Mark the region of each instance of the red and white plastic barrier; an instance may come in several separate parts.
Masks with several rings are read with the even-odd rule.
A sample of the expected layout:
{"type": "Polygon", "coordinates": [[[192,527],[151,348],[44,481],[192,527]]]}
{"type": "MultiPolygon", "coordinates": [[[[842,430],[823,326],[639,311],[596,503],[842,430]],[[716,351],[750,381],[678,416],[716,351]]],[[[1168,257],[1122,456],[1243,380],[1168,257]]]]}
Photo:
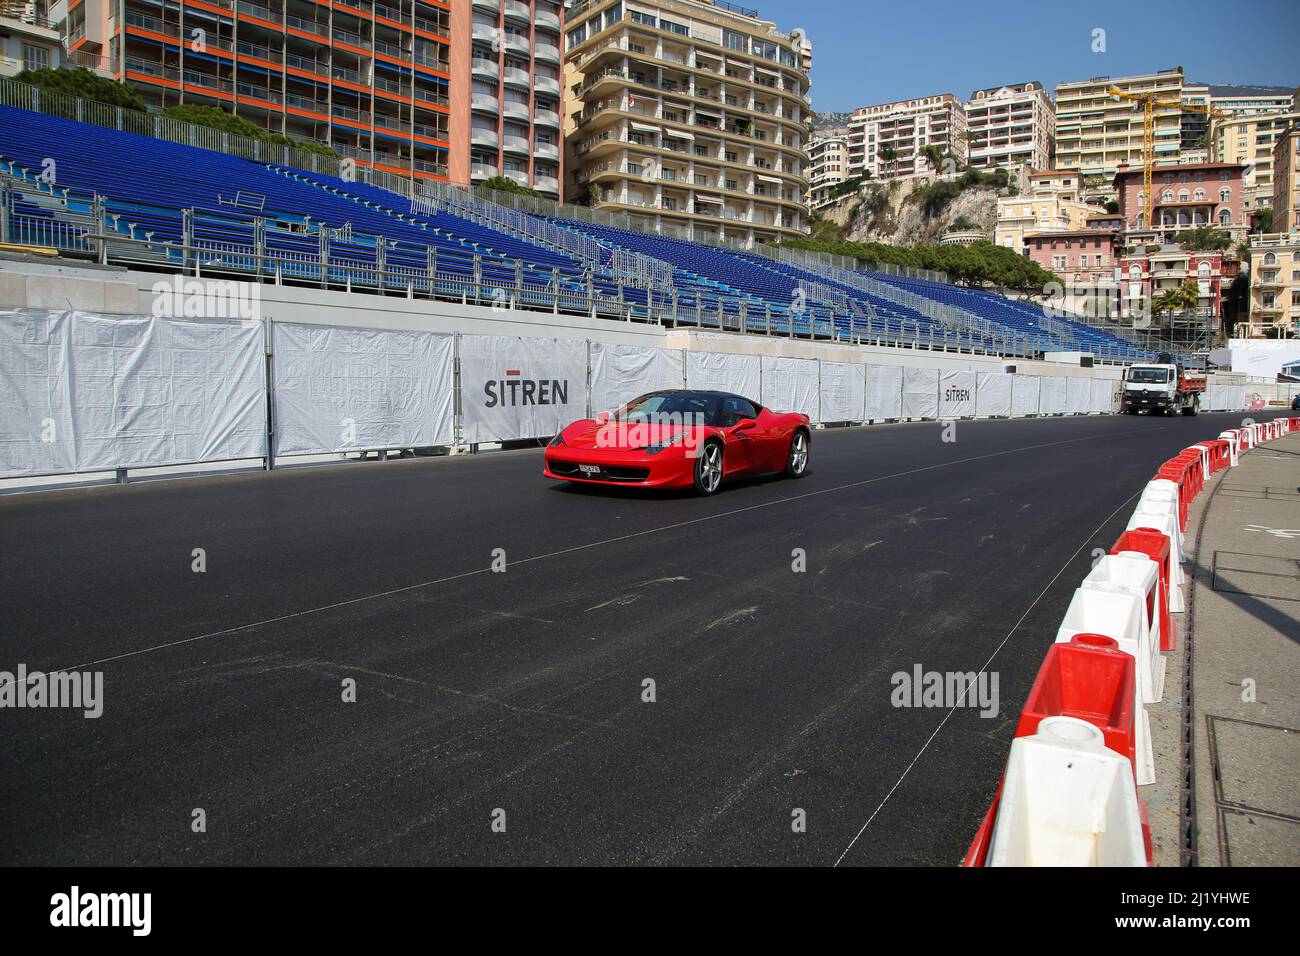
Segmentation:
{"type": "Polygon", "coordinates": [[[1143,492],[1123,534],[1093,568],[1075,592],[1020,715],[1004,776],[965,858],[964,866],[1151,866],[1152,852],[1146,809],[1135,788],[1154,781],[1154,757],[1146,706],[1162,700],[1166,661],[1162,654],[1176,648],[1177,623],[1173,615],[1184,610],[1183,536],[1191,503],[1214,474],[1237,465],[1245,451],[1300,429],[1300,416],[1226,430],[1216,438],[1192,446],[1163,464],[1143,492]]]}

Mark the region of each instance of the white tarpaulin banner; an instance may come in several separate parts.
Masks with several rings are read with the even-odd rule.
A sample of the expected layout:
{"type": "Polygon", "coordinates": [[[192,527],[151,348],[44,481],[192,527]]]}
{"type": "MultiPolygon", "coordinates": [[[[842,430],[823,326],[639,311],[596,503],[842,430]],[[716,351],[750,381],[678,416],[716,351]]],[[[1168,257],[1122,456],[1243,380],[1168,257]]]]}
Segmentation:
{"type": "Polygon", "coordinates": [[[682,388],[684,384],[684,354],[681,350],[592,342],[590,346],[591,378],[591,413],[612,412],[636,397],[651,391],[673,388],[682,388]]]}
{"type": "Polygon", "coordinates": [[[721,391],[733,393],[762,404],[758,397],[761,391],[761,362],[759,356],[701,352],[689,352],[687,358],[687,386],[692,389],[721,391]]]}
{"type": "Polygon", "coordinates": [[[462,335],[459,342],[461,403],[464,439],[468,444],[544,437],[556,434],[573,421],[586,417],[587,346],[586,341],[530,337],[479,335],[462,335]]]}
{"type": "Polygon", "coordinates": [[[778,412],[795,412],[807,414],[812,422],[821,421],[819,407],[818,363],[814,360],[785,357],[765,357],[761,361],[761,396],[758,400],[761,405],[778,412]]]}
{"type": "Polygon", "coordinates": [[[967,371],[943,370],[940,375],[938,417],[944,419],[973,417],[976,413],[976,373],[967,371]]]}
{"type": "Polygon", "coordinates": [[[428,332],[277,322],[273,324],[274,415],[276,456],[448,445],[454,443],[453,336],[428,332]]]}
{"type": "Polygon", "coordinates": [[[1231,366],[1233,372],[1275,381],[1283,367],[1300,361],[1300,343],[1293,339],[1231,339],[1228,344],[1231,351],[1231,366]]]}
{"type": "Polygon", "coordinates": [[[1072,377],[1067,379],[1067,411],[1071,414],[1087,414],[1091,408],[1092,396],[1091,379],[1072,377]]]}
{"type": "Polygon", "coordinates": [[[820,398],[819,405],[821,421],[831,422],[864,420],[865,395],[865,366],[853,363],[821,362],[820,371],[820,398]]]}
{"type": "Polygon", "coordinates": [[[1041,376],[1040,381],[1040,413],[1045,415],[1054,414],[1065,414],[1068,410],[1068,387],[1066,378],[1051,376],[1041,376]]]}
{"type": "Polygon", "coordinates": [[[977,417],[1010,417],[1013,413],[1013,374],[996,372],[994,373],[979,373],[977,381],[976,412],[977,417]]]}
{"type": "Polygon", "coordinates": [[[0,312],[0,476],[55,474],[263,457],[265,453],[265,370],[262,323],[252,320],[107,317],[76,311],[12,310],[0,312]]]}
{"type": "Polygon", "coordinates": [[[866,365],[865,370],[865,405],[864,420],[898,419],[903,417],[902,406],[902,390],[903,368],[899,366],[882,366],[866,365]]]}
{"type": "Polygon", "coordinates": [[[1202,407],[1207,411],[1233,411],[1245,409],[1247,387],[1240,385],[1214,384],[1207,386],[1205,400],[1202,407]]]}
{"type": "Polygon", "coordinates": [[[1090,381],[1091,393],[1090,411],[1096,413],[1109,414],[1114,411],[1114,398],[1116,382],[1108,379],[1094,379],[1090,381]]]}
{"type": "Polygon", "coordinates": [[[1040,377],[1024,375],[1012,375],[1012,416],[1022,417],[1040,414],[1040,401],[1041,381],[1040,377]]]}
{"type": "Polygon", "coordinates": [[[938,369],[904,367],[902,382],[902,416],[907,418],[937,419],[939,406],[939,383],[940,373],[938,369]]]}

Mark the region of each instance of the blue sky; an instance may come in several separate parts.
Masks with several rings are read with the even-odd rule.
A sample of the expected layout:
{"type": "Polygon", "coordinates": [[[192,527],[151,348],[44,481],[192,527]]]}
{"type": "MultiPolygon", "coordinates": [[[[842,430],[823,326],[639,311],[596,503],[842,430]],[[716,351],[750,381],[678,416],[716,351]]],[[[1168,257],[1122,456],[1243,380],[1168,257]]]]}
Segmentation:
{"type": "Polygon", "coordinates": [[[803,26],[814,42],[813,103],[821,111],[847,111],[859,106],[945,92],[966,98],[974,89],[1038,79],[1050,89],[1057,83],[1100,75],[1121,76],[1183,65],[1188,80],[1216,84],[1300,85],[1300,0],[1148,0],[1023,3],[935,0],[741,0],[784,31],[803,26]],[[1106,52],[1091,51],[1093,29],[1105,29],[1106,52]]]}

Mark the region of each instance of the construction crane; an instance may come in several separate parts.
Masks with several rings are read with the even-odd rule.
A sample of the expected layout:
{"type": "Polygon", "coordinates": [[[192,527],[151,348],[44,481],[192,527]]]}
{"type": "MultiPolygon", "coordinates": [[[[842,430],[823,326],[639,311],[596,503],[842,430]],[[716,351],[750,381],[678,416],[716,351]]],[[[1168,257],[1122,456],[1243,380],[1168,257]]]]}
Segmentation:
{"type": "Polygon", "coordinates": [[[1182,102],[1178,100],[1162,98],[1152,93],[1130,93],[1113,86],[1108,91],[1114,97],[1135,102],[1143,110],[1143,144],[1142,148],[1143,170],[1142,188],[1144,225],[1148,229],[1154,229],[1154,202],[1152,188],[1152,174],[1155,156],[1154,144],[1155,110],[1170,108],[1191,112],[1205,113],[1211,120],[1226,118],[1227,114],[1214,110],[1210,106],[1182,102]]]}

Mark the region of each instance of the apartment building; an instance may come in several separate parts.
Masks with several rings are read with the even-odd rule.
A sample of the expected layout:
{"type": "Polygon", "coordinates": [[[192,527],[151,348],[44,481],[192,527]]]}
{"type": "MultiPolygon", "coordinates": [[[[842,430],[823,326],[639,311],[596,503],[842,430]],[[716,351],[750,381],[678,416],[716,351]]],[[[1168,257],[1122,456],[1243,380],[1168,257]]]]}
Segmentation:
{"type": "Polygon", "coordinates": [[[966,117],[961,101],[951,94],[944,94],[859,108],[851,114],[849,122],[849,178],[867,176],[877,179],[885,179],[925,175],[933,172],[924,153],[925,146],[936,146],[942,154],[952,156],[963,164],[967,159],[966,117]]]}
{"type": "Polygon", "coordinates": [[[25,70],[58,69],[63,61],[59,24],[50,14],[46,0],[0,0],[0,76],[12,76],[25,70]]]}
{"type": "Polygon", "coordinates": [[[1251,279],[1249,324],[1245,332],[1246,337],[1258,337],[1285,332],[1292,336],[1300,335],[1300,232],[1252,235],[1249,250],[1251,279]]]}
{"type": "Polygon", "coordinates": [[[1288,109],[1280,112],[1247,114],[1215,121],[1213,128],[1211,158],[1214,162],[1241,163],[1247,168],[1242,182],[1245,193],[1245,207],[1248,213],[1271,207],[1273,200],[1273,154],[1275,146],[1284,134],[1300,120],[1300,112],[1288,109]]]}
{"type": "Polygon", "coordinates": [[[848,179],[848,135],[816,136],[809,145],[809,204],[812,209],[818,209],[833,202],[832,192],[834,188],[848,179]]]}
{"type": "Polygon", "coordinates": [[[1089,218],[1106,215],[1105,207],[1084,201],[1082,175],[1077,171],[1050,169],[1028,174],[1029,188],[1025,194],[998,198],[995,244],[1020,252],[1027,246],[1027,236],[1039,233],[1070,233],[1088,228],[1089,218]]]}
{"type": "Polygon", "coordinates": [[[478,182],[501,175],[556,200],[561,194],[563,151],[561,116],[563,8],[557,0],[458,0],[453,4],[451,125],[453,130],[469,129],[469,170],[459,165],[464,153],[454,149],[449,171],[454,182],[478,182]],[[457,6],[473,8],[470,17],[458,16],[457,6]],[[461,58],[469,50],[469,64],[462,64],[461,58]]]}
{"type": "Polygon", "coordinates": [[[1033,232],[1024,239],[1024,253],[1045,268],[1059,276],[1063,285],[1061,308],[1070,313],[1100,318],[1117,316],[1118,286],[1115,276],[1116,258],[1120,237],[1117,232],[1086,227],[1078,230],[1033,232]]]}
{"type": "MultiPolygon", "coordinates": [[[[1062,170],[1078,171],[1086,177],[1088,188],[1099,194],[1107,193],[1115,174],[1123,164],[1139,168],[1143,160],[1143,114],[1134,102],[1117,98],[1110,93],[1111,87],[1132,93],[1155,94],[1163,99],[1182,101],[1183,77],[1179,69],[1144,75],[1112,78],[1106,76],[1056,85],[1055,128],[1055,167],[1062,170]]],[[[1174,107],[1158,109],[1154,115],[1154,149],[1157,160],[1176,161],[1183,146],[1182,112],[1174,107]]]]}
{"type": "Polygon", "coordinates": [[[1295,124],[1280,136],[1274,146],[1272,158],[1273,186],[1272,206],[1273,210],[1273,227],[1276,232],[1293,233],[1300,232],[1300,124],[1295,124]]]}
{"type": "Polygon", "coordinates": [[[803,234],[807,216],[809,124],[812,116],[805,56],[809,48],[806,36],[783,33],[753,10],[711,0],[583,0],[567,10],[565,135],[568,152],[567,199],[588,201],[594,208],[627,213],[638,228],[704,241],[723,239],[750,245],[803,234]]]}
{"type": "Polygon", "coordinates": [[[1151,304],[1165,291],[1178,290],[1190,282],[1195,284],[1198,296],[1195,307],[1169,316],[1161,316],[1159,322],[1169,328],[1174,338],[1180,340],[1195,339],[1217,331],[1221,328],[1223,293],[1239,273],[1239,263],[1219,252],[1201,252],[1185,250],[1176,244],[1149,253],[1145,251],[1119,257],[1117,273],[1120,287],[1120,314],[1123,319],[1133,321],[1134,327],[1143,328],[1156,323],[1151,304]]]}
{"type": "Polygon", "coordinates": [[[1031,172],[1049,168],[1055,138],[1055,107],[1050,96],[1040,82],[1027,82],[975,91],[964,105],[969,165],[976,168],[1025,168],[1031,172]]]}
{"type": "Polygon", "coordinates": [[[1152,216],[1148,220],[1146,199],[1142,194],[1142,168],[1121,168],[1114,177],[1114,186],[1126,231],[1152,236],[1166,242],[1176,242],[1179,232],[1202,226],[1210,226],[1227,231],[1235,244],[1244,240],[1249,225],[1244,206],[1243,175],[1246,167],[1239,163],[1198,163],[1154,167],[1152,182],[1153,193],[1152,216]]]}

